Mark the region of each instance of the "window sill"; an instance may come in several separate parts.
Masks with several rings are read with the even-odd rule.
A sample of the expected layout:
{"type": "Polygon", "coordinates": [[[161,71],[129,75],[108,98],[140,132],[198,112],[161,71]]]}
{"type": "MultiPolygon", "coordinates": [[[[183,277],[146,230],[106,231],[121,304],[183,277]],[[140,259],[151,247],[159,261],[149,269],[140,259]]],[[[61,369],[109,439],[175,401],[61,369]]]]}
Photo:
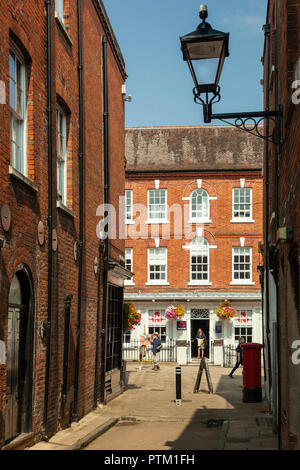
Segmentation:
{"type": "Polygon", "coordinates": [[[242,224],[249,223],[255,223],[255,220],[251,219],[233,219],[229,221],[231,222],[229,223],[244,223],[242,224]]]}
{"type": "Polygon", "coordinates": [[[187,283],[189,284],[187,285],[192,286],[211,286],[212,284],[211,282],[207,281],[202,281],[204,282],[198,281],[191,281],[187,283]]]}
{"type": "Polygon", "coordinates": [[[57,201],[56,205],[57,209],[59,209],[67,214],[73,218],[75,218],[75,213],[70,209],[64,205],[61,201],[57,201]]]}
{"type": "Polygon", "coordinates": [[[212,224],[212,221],[207,219],[192,219],[188,221],[188,224],[192,224],[190,225],[197,224],[212,224]]]}
{"type": "Polygon", "coordinates": [[[125,221],[125,225],[135,225],[135,221],[131,220],[132,221],[125,221]]]}
{"type": "Polygon", "coordinates": [[[242,282],[234,281],[229,284],[235,286],[250,286],[255,285],[255,282],[250,281],[246,282],[242,282]]]}
{"type": "Polygon", "coordinates": [[[151,282],[151,281],[144,284],[147,286],[169,286],[170,284],[169,282],[165,281],[155,281],[151,282]]]}
{"type": "Polygon", "coordinates": [[[169,221],[165,219],[158,219],[156,220],[148,220],[145,222],[147,225],[154,224],[170,224],[170,221],[169,221]]]}
{"type": "Polygon", "coordinates": [[[29,178],[21,173],[13,167],[10,164],[9,169],[9,175],[17,180],[21,182],[31,189],[35,192],[39,191],[38,190],[38,188],[36,184],[29,178]]]}
{"type": "Polygon", "coordinates": [[[135,283],[130,281],[126,281],[125,279],[124,284],[124,286],[135,286],[135,283]]]}
{"type": "Polygon", "coordinates": [[[67,40],[67,41],[71,47],[73,44],[73,42],[62,20],[58,14],[59,13],[55,12],[55,19],[60,29],[64,35],[67,40]]]}

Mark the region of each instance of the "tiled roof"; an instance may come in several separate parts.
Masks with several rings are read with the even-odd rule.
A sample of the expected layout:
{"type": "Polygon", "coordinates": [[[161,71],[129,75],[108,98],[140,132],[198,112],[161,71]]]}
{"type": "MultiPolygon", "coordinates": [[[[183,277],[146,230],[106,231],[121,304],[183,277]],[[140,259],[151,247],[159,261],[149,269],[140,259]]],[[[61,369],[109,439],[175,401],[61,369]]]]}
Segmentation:
{"type": "Polygon", "coordinates": [[[263,162],[263,140],[231,126],[188,126],[184,127],[154,127],[126,128],[126,149],[127,171],[144,171],[216,170],[247,169],[261,169],[263,162]]]}

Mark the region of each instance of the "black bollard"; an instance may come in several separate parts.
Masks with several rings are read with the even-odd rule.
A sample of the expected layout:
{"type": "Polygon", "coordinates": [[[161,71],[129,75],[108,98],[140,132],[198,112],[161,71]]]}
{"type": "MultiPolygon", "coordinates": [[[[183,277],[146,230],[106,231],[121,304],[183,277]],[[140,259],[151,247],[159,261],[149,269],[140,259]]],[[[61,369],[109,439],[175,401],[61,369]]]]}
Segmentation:
{"type": "Polygon", "coordinates": [[[182,404],[181,384],[181,367],[176,367],[176,406],[181,406],[182,404]]]}

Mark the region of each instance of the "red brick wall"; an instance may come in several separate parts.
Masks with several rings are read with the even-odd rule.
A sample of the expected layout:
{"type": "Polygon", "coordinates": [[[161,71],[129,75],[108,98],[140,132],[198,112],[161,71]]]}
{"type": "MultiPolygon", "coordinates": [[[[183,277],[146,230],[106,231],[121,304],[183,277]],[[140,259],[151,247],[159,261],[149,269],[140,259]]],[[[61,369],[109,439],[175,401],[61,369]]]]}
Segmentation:
{"type": "MultiPolygon", "coordinates": [[[[202,188],[207,190],[210,197],[217,197],[217,200],[210,200],[210,217],[211,223],[204,225],[204,237],[208,240],[210,245],[217,245],[217,249],[210,249],[210,281],[213,286],[187,286],[190,279],[190,252],[181,247],[189,245],[189,241],[183,236],[178,238],[178,232],[174,230],[174,219],[172,215],[170,226],[163,225],[160,229],[160,238],[163,237],[162,227],[170,229],[170,239],[160,241],[160,247],[168,247],[168,278],[169,286],[144,286],[148,280],[147,267],[147,248],[156,246],[151,231],[152,225],[141,224],[144,239],[134,240],[131,236],[133,226],[127,225],[127,234],[126,247],[133,247],[133,271],[135,275],[133,279],[135,286],[126,288],[127,292],[133,292],[140,291],[144,292],[185,291],[243,291],[247,292],[260,291],[259,279],[256,267],[262,262],[258,251],[258,242],[262,240],[262,179],[259,173],[252,174],[245,172],[228,174],[220,172],[216,175],[200,173],[188,176],[184,175],[157,174],[151,176],[127,174],[126,189],[133,189],[133,203],[147,205],[147,197],[148,189],[155,189],[155,179],[160,180],[160,189],[167,189],[167,201],[169,206],[176,204],[180,205],[184,215],[184,206],[189,206],[189,201],[183,201],[182,197],[189,197],[191,192],[197,188],[197,179],[202,179],[202,188]],[[240,237],[245,237],[245,246],[252,246],[254,286],[231,286],[232,276],[232,247],[240,245],[240,237]],[[240,224],[230,223],[232,216],[232,188],[240,186],[240,178],[246,179],[245,187],[253,187],[253,217],[255,223],[240,224]]],[[[197,225],[188,225],[190,232],[196,232],[197,225]]],[[[181,225],[183,228],[183,216],[181,225]]]]}
{"type": "MultiPolygon", "coordinates": [[[[31,60],[29,140],[31,163],[29,175],[37,186],[36,193],[27,185],[8,176],[8,169],[10,162],[10,116],[9,107],[0,105],[0,205],[4,202],[9,204],[12,214],[12,230],[8,233],[4,232],[0,222],[0,237],[6,240],[6,247],[0,251],[0,340],[7,341],[7,318],[9,286],[18,265],[22,263],[28,266],[33,278],[35,300],[34,327],[33,402],[33,429],[37,437],[42,430],[45,384],[46,345],[42,343],[39,332],[42,320],[47,320],[48,310],[48,236],[47,232],[48,202],[48,119],[47,115],[46,20],[44,3],[31,0],[26,2],[8,2],[0,0],[1,15],[0,34],[1,41],[0,60],[0,78],[6,85],[8,102],[9,78],[8,62],[9,54],[9,30],[13,32],[29,55],[31,60]],[[42,219],[46,230],[45,243],[41,248],[37,242],[37,225],[42,219]]],[[[70,408],[73,404],[78,297],[78,264],[73,255],[74,244],[79,236],[79,119],[77,2],[67,2],[65,22],[66,32],[54,17],[54,4],[53,0],[52,30],[53,44],[53,173],[54,209],[53,226],[58,232],[58,250],[53,255],[53,285],[48,430],[49,435],[68,423],[70,408]],[[67,110],[70,123],[68,150],[68,211],[56,208],[56,110],[57,102],[67,110]],[[67,398],[64,414],[61,409],[61,395],[64,343],[65,298],[73,293],[71,317],[67,398]]],[[[124,105],[120,87],[127,77],[117,58],[111,35],[95,0],[84,0],[83,7],[84,149],[84,231],[83,284],[79,375],[78,414],[80,418],[93,408],[94,386],[97,300],[97,277],[94,272],[94,258],[98,257],[99,240],[96,235],[97,218],[96,209],[103,201],[103,99],[102,38],[105,33],[108,37],[110,132],[110,163],[111,197],[114,204],[124,192],[124,105]]],[[[6,368],[0,367],[0,445],[3,441],[3,411],[6,400],[6,368]]],[[[124,241],[112,241],[111,257],[119,261],[124,254],[124,241]]]]}
{"type": "MultiPolygon", "coordinates": [[[[300,368],[292,364],[291,357],[292,353],[291,344],[300,337],[300,308],[299,304],[300,280],[299,276],[300,262],[300,194],[299,189],[300,167],[300,105],[292,103],[292,95],[296,90],[291,86],[295,78],[295,65],[300,56],[300,0],[284,0],[279,3],[279,57],[278,70],[279,92],[279,104],[283,105],[283,120],[282,124],[283,138],[283,143],[278,155],[278,178],[276,178],[276,145],[270,145],[269,159],[270,165],[269,177],[270,183],[270,194],[269,203],[270,217],[274,211],[276,217],[269,226],[271,237],[271,244],[279,248],[279,265],[275,272],[275,278],[278,282],[279,309],[278,313],[280,345],[279,367],[280,373],[281,415],[282,449],[300,449],[300,418],[297,395],[296,391],[300,380],[300,368]],[[293,227],[293,241],[286,243],[277,243],[277,227],[293,227]],[[278,211],[276,203],[276,188],[278,188],[278,211]]],[[[272,45],[271,58],[271,65],[275,65],[276,0],[270,0],[269,5],[268,21],[271,25],[272,45]]],[[[276,100],[276,74],[272,73],[270,84],[270,108],[275,110],[276,100]]],[[[267,72],[267,57],[265,53],[264,63],[265,77],[267,72]]],[[[265,99],[267,90],[265,81],[265,99]]],[[[265,164],[267,155],[265,151],[265,164]]],[[[265,178],[267,173],[265,169],[265,178]]]]}

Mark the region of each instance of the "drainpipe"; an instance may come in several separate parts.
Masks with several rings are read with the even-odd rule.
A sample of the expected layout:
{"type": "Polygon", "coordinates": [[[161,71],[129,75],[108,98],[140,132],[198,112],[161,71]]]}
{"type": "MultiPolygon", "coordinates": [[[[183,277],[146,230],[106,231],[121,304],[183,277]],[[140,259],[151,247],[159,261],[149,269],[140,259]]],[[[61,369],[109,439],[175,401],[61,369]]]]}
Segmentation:
{"type": "MultiPolygon", "coordinates": [[[[276,298],[277,302],[276,307],[276,319],[277,353],[277,358],[275,358],[277,365],[277,392],[278,408],[277,412],[278,440],[278,448],[280,451],[282,447],[281,442],[281,383],[280,360],[280,339],[279,316],[279,265],[278,267],[278,272],[276,278],[276,298]]],[[[276,165],[276,178],[275,182],[276,192],[276,232],[279,227],[279,192],[278,188],[279,184],[279,155],[281,154],[282,138],[282,114],[280,113],[276,120],[277,129],[276,142],[277,142],[275,159],[276,165]]],[[[276,53],[275,76],[275,109],[283,109],[279,104],[279,92],[280,94],[279,85],[279,27],[280,23],[279,18],[279,0],[276,0],[276,53]]],[[[278,257],[279,263],[281,259],[278,257]]]]}
{"type": "Polygon", "coordinates": [[[51,343],[51,330],[52,308],[53,276],[53,262],[52,243],[53,221],[53,136],[53,115],[52,70],[52,19],[53,15],[52,6],[52,0],[46,0],[47,16],[47,102],[48,124],[48,310],[46,336],[46,340],[47,344],[46,349],[46,362],[45,383],[44,406],[43,429],[43,439],[48,441],[47,430],[48,412],[49,390],[50,365],[51,343]]]}
{"type": "MultiPolygon", "coordinates": [[[[103,277],[103,307],[101,333],[101,346],[100,387],[100,403],[105,403],[105,380],[107,356],[107,321],[108,299],[108,271],[109,249],[108,226],[105,227],[106,236],[105,241],[104,258],[103,262],[104,266],[103,277]]],[[[104,36],[102,41],[103,51],[103,95],[104,103],[103,116],[104,138],[104,204],[109,204],[109,117],[108,94],[108,74],[107,51],[107,37],[104,36]]],[[[104,217],[108,216],[108,212],[105,212],[104,217]]]]}
{"type": "Polygon", "coordinates": [[[99,362],[98,358],[99,352],[99,335],[100,317],[100,313],[101,307],[100,309],[101,297],[101,268],[102,270],[101,263],[102,257],[104,250],[104,244],[102,240],[99,245],[99,266],[98,270],[97,289],[98,294],[97,301],[97,310],[96,333],[96,337],[95,360],[95,366],[94,389],[94,410],[97,406],[98,399],[99,377],[98,370],[99,366],[99,362]]]}
{"type": "Polygon", "coordinates": [[[73,298],[73,294],[67,296],[65,300],[65,314],[64,337],[64,349],[63,368],[63,372],[62,395],[62,415],[64,415],[64,411],[65,405],[67,398],[68,372],[69,358],[69,349],[70,327],[70,322],[71,306],[73,298]]]}
{"type": "MultiPolygon", "coordinates": [[[[265,297],[266,303],[266,335],[268,354],[268,373],[269,397],[270,399],[271,386],[272,382],[271,365],[270,326],[270,296],[269,281],[270,277],[269,266],[269,222],[270,218],[269,201],[270,192],[269,173],[269,140],[266,138],[266,148],[265,146],[266,154],[265,177],[265,261],[265,281],[266,293],[265,297]]],[[[269,112],[270,106],[270,89],[269,91],[271,58],[270,53],[270,45],[271,25],[267,23],[264,27],[266,42],[267,65],[266,70],[266,99],[265,110],[269,112]]],[[[270,121],[268,117],[266,120],[266,135],[269,135],[270,121]]]]}
{"type": "Polygon", "coordinates": [[[84,167],[83,163],[84,155],[84,113],[83,90],[83,63],[82,40],[82,4],[81,0],[77,0],[78,22],[78,68],[79,90],[79,210],[80,214],[79,221],[79,262],[78,285],[78,302],[77,325],[76,333],[77,339],[76,350],[75,367],[74,390],[74,400],[72,417],[74,421],[78,421],[78,403],[79,381],[80,350],[81,330],[82,295],[83,275],[83,257],[84,235],[84,177],[83,173],[84,167]]]}

